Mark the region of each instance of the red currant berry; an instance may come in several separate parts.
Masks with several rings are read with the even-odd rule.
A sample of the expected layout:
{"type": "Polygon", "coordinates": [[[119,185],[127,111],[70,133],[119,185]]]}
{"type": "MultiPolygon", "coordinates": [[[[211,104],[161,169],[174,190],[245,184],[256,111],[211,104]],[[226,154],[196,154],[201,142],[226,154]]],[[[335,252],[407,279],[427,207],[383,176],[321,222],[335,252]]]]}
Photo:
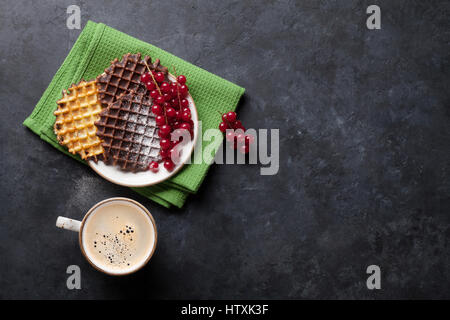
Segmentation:
{"type": "Polygon", "coordinates": [[[171,88],[175,90],[176,93],[178,86],[179,85],[175,82],[171,82],[170,84],[171,88]]]}
{"type": "Polygon", "coordinates": [[[186,83],[186,77],[183,75],[179,75],[177,78],[178,83],[180,83],[182,85],[186,83]]]}
{"type": "Polygon", "coordinates": [[[181,112],[177,110],[176,109],[175,117],[176,119],[181,120],[181,118],[182,112],[181,112]]]}
{"type": "Polygon", "coordinates": [[[242,145],[241,147],[240,145],[239,151],[243,154],[245,154],[249,152],[249,146],[247,145],[242,145]]]}
{"type": "Polygon", "coordinates": [[[176,98],[178,94],[177,93],[177,89],[171,88],[169,92],[169,93],[171,96],[176,98]]]}
{"type": "Polygon", "coordinates": [[[161,138],[165,138],[169,136],[169,135],[172,130],[171,126],[166,124],[160,126],[158,134],[161,138]]]}
{"type": "Polygon", "coordinates": [[[165,101],[164,97],[160,96],[158,96],[155,100],[157,104],[161,104],[162,105],[165,101]]]}
{"type": "Polygon", "coordinates": [[[178,105],[178,100],[175,98],[174,98],[169,101],[171,102],[169,102],[172,107],[177,107],[178,105]]]}
{"type": "Polygon", "coordinates": [[[185,85],[181,85],[179,88],[180,96],[184,98],[186,96],[187,96],[188,91],[188,87],[185,85]]]}
{"type": "Polygon", "coordinates": [[[171,141],[168,139],[161,139],[160,141],[160,145],[163,150],[167,150],[170,149],[171,145],[171,141]]]}
{"type": "Polygon", "coordinates": [[[225,137],[228,142],[234,142],[235,136],[235,135],[234,131],[230,130],[228,132],[227,130],[225,137]]]}
{"type": "Polygon", "coordinates": [[[181,118],[182,116],[182,120],[188,122],[190,119],[191,121],[191,114],[187,112],[183,112],[181,118]]]}
{"type": "Polygon", "coordinates": [[[227,128],[227,124],[225,122],[221,122],[219,125],[219,129],[221,132],[225,132],[227,128]]]}
{"type": "Polygon", "coordinates": [[[227,113],[223,113],[225,114],[222,114],[222,118],[223,122],[225,122],[226,123],[228,119],[227,118],[227,113]]]}
{"type": "Polygon", "coordinates": [[[245,138],[245,144],[249,145],[253,144],[255,139],[253,135],[246,135],[245,138]]]}
{"type": "Polygon", "coordinates": [[[168,102],[172,99],[171,98],[170,94],[166,93],[163,94],[164,101],[168,102]]]}
{"type": "Polygon", "coordinates": [[[175,129],[179,129],[179,128],[181,124],[181,122],[177,120],[177,122],[176,120],[173,124],[173,128],[175,129]]]}
{"type": "Polygon", "coordinates": [[[170,89],[171,89],[169,83],[167,82],[163,82],[160,86],[161,91],[164,93],[169,93],[170,89]]]}
{"type": "Polygon", "coordinates": [[[163,114],[163,110],[161,106],[156,104],[153,104],[152,108],[152,112],[156,115],[161,115],[163,114]]]}
{"type": "Polygon", "coordinates": [[[165,117],[161,115],[157,115],[159,116],[156,116],[155,120],[157,125],[160,126],[164,125],[166,123],[165,118],[165,117]]]}
{"type": "Polygon", "coordinates": [[[152,161],[149,165],[149,170],[150,170],[155,173],[158,172],[159,168],[158,169],[159,165],[158,162],[154,161],[152,161]]]}
{"type": "MultiPolygon", "coordinates": [[[[169,152],[170,159],[175,163],[179,163],[180,158],[179,160],[180,153],[178,149],[174,147],[170,149],[169,152]]],[[[174,146],[178,144],[179,142],[178,140],[175,144],[174,142],[174,146]]]]}
{"type": "Polygon", "coordinates": [[[236,129],[243,129],[245,131],[244,127],[242,125],[241,121],[239,120],[235,121],[233,124],[233,128],[236,129]]]}
{"type": "Polygon", "coordinates": [[[168,171],[172,171],[174,168],[174,163],[169,159],[165,161],[164,164],[164,168],[168,171]]]}
{"type": "Polygon", "coordinates": [[[183,129],[189,131],[191,130],[191,125],[189,123],[185,122],[180,125],[180,129],[183,129]]]}
{"type": "Polygon", "coordinates": [[[227,120],[232,123],[236,121],[237,116],[235,112],[230,111],[230,113],[229,111],[226,115],[227,120]]]}
{"type": "Polygon", "coordinates": [[[164,74],[161,72],[157,72],[154,76],[156,81],[159,83],[163,82],[165,78],[164,74]]]}
{"type": "Polygon", "coordinates": [[[150,82],[146,82],[146,86],[147,90],[151,92],[152,91],[156,89],[156,86],[153,81],[148,81],[150,82]]]}
{"type": "Polygon", "coordinates": [[[160,151],[160,155],[162,159],[165,159],[169,157],[168,150],[165,150],[161,149],[160,151]]]}
{"type": "Polygon", "coordinates": [[[186,108],[189,107],[189,101],[186,99],[182,99],[181,102],[181,106],[182,108],[186,108]]]}
{"type": "Polygon", "coordinates": [[[186,112],[190,114],[191,113],[189,108],[185,107],[187,108],[183,108],[182,112],[186,112]]]}
{"type": "Polygon", "coordinates": [[[174,122],[178,119],[174,118],[168,118],[168,124],[173,127],[174,122]]]}
{"type": "Polygon", "coordinates": [[[163,104],[163,108],[166,109],[171,106],[170,105],[168,102],[164,102],[163,104]]]}
{"type": "Polygon", "coordinates": [[[243,133],[238,133],[236,136],[236,140],[240,143],[244,142],[245,138],[245,134],[243,133]]]}
{"type": "Polygon", "coordinates": [[[156,90],[154,90],[150,92],[150,96],[154,99],[155,99],[160,96],[158,91],[156,90]]]}
{"type": "Polygon", "coordinates": [[[150,73],[146,72],[142,74],[140,80],[141,78],[141,82],[146,84],[150,81],[152,80],[150,73]]]}
{"type": "Polygon", "coordinates": [[[170,107],[169,106],[166,110],[166,114],[167,116],[172,118],[176,116],[176,112],[174,108],[170,107]]]}

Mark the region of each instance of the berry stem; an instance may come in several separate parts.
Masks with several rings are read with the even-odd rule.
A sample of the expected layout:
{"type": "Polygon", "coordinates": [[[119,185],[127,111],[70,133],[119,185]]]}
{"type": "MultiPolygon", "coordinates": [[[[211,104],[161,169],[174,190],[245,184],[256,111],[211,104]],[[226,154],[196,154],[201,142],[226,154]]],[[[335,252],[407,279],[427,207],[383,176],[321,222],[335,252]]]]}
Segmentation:
{"type": "Polygon", "coordinates": [[[166,112],[166,109],[163,104],[162,108],[163,106],[165,120],[165,124],[168,125],[168,120],[166,112]]]}
{"type": "MultiPolygon", "coordinates": [[[[157,82],[155,79],[153,74],[146,61],[144,59],[144,62],[148,70],[150,75],[151,75],[153,81],[160,95],[161,97],[162,95],[162,94],[157,82]]],[[[167,125],[168,123],[168,121],[166,113],[166,109],[163,104],[162,107],[164,112],[165,122],[167,125]]]]}
{"type": "Polygon", "coordinates": [[[156,86],[157,89],[160,95],[162,96],[162,94],[157,82],[156,81],[154,77],[153,73],[149,67],[146,61],[144,59],[144,62],[148,70],[150,75],[151,75],[153,81],[156,86]]]}

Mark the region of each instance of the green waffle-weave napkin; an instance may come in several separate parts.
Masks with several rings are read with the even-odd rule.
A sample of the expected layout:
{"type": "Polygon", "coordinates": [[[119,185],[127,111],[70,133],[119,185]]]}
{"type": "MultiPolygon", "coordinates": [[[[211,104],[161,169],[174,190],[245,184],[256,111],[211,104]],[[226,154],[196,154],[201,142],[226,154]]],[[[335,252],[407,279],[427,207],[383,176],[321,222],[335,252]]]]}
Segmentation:
{"type": "MultiPolygon", "coordinates": [[[[53,113],[56,108],[56,101],[61,98],[62,90],[68,88],[72,83],[76,83],[82,79],[88,80],[93,79],[107,68],[114,58],[120,59],[124,53],[141,53],[154,58],[159,58],[162,65],[176,67],[177,73],[186,75],[190,91],[195,101],[199,117],[202,122],[202,131],[211,128],[217,128],[221,120],[217,112],[224,112],[235,109],[240,98],[244,92],[244,88],[238,86],[187,62],[163,50],[118,31],[103,24],[88,21],[76,42],[31,114],[23,123],[43,139],[59,150],[84,163],[78,156],[70,154],[66,149],[58,144],[56,136],[53,131],[54,117],[53,113]]],[[[197,192],[209,168],[207,163],[186,165],[179,173],[169,180],[154,186],[132,189],[165,207],[175,206],[182,207],[188,194],[197,192]]],[[[206,142],[202,142],[204,148],[206,142]]]]}

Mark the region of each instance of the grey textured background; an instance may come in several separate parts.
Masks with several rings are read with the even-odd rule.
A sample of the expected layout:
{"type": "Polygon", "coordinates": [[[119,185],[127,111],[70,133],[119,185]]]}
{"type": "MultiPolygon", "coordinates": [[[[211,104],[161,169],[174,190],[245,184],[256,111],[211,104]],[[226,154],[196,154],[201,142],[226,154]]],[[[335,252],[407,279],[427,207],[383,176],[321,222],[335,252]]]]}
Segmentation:
{"type": "Polygon", "coordinates": [[[1,139],[0,298],[390,298],[450,298],[450,252],[449,248],[450,178],[449,1],[151,1],[8,1],[0,3],[0,99],[2,107],[1,139]],[[213,166],[198,195],[191,196],[182,210],[168,210],[124,188],[103,180],[88,168],[58,152],[21,125],[30,113],[80,33],[66,28],[66,7],[78,3],[82,12],[82,26],[89,19],[103,23],[158,46],[246,88],[246,94],[237,112],[248,128],[280,128],[281,149],[279,174],[272,176],[259,176],[259,165],[213,166]],[[96,202],[112,196],[124,196],[140,201],[153,213],[159,228],[159,246],[150,264],[141,272],[125,278],[111,278],[96,271],[85,262],[78,247],[76,234],[57,229],[54,225],[57,215],[79,218],[96,202]],[[382,291],[367,291],[365,268],[371,264],[379,264],[382,270],[382,291]],[[82,270],[82,290],[67,291],[65,270],[69,264],[79,264],[82,270]],[[367,5],[377,3],[382,9],[382,30],[370,31],[365,27],[367,5]]]}

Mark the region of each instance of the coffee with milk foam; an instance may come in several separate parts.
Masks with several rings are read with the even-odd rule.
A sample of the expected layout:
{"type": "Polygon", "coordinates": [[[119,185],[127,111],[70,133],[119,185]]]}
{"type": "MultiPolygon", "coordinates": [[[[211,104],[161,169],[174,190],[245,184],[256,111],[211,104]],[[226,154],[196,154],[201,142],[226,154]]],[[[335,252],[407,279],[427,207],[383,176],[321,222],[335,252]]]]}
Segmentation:
{"type": "Polygon", "coordinates": [[[84,225],[82,236],[82,242],[84,251],[91,262],[99,268],[107,272],[116,274],[127,273],[139,268],[148,258],[151,254],[156,240],[155,230],[153,222],[144,210],[127,201],[114,201],[100,206],[93,211],[87,218],[84,225]]]}

